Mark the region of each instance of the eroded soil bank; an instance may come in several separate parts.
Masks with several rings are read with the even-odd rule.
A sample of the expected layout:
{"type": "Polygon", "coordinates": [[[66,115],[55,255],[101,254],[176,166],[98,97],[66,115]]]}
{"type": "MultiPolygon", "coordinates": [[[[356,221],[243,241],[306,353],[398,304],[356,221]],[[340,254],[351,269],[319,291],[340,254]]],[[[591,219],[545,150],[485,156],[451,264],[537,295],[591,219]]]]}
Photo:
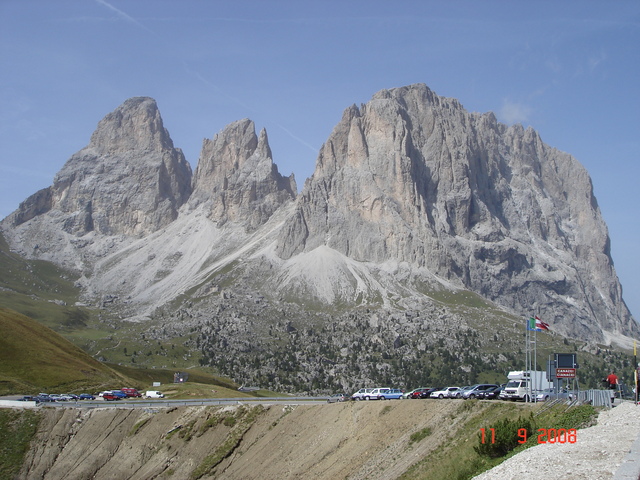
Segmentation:
{"type": "Polygon", "coordinates": [[[231,479],[334,478],[398,478],[412,465],[455,437],[457,431],[476,416],[485,414],[490,405],[478,402],[436,401],[403,400],[380,402],[351,402],[325,405],[285,406],[184,407],[168,409],[131,410],[114,408],[86,409],[43,409],[43,419],[18,479],[57,479],[62,478],[86,479],[219,478],[231,479]],[[418,441],[411,434],[430,432],[418,441]]]}
{"type": "MultiPolygon", "coordinates": [[[[65,409],[41,408],[42,418],[18,478],[58,480],[62,478],[85,479],[247,479],[407,479],[424,478],[445,480],[474,472],[482,461],[474,451],[479,441],[478,430],[502,418],[529,417],[534,406],[507,402],[444,400],[403,400],[292,406],[285,405],[130,409],[110,407],[94,409],[65,409]]],[[[611,478],[624,459],[640,430],[640,407],[626,403],[601,413],[595,426],[577,430],[577,441],[536,446],[514,456],[481,478],[537,478],[541,472],[567,471],[577,478],[611,478]]]]}

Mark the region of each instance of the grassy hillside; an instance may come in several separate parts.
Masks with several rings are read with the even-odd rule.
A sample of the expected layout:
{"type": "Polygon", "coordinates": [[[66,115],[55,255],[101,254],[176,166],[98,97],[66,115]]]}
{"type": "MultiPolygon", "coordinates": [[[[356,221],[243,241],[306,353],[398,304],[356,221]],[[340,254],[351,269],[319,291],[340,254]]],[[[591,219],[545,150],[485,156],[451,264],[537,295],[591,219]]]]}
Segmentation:
{"type": "Polygon", "coordinates": [[[74,306],[78,299],[78,289],[74,286],[75,276],[71,273],[66,271],[49,262],[34,260],[27,260],[12,252],[3,236],[0,235],[0,297],[0,305],[14,310],[58,331],[85,327],[91,312],[84,309],[74,306]]]}
{"type": "MultiPolygon", "coordinates": [[[[135,381],[127,384],[145,389],[154,381],[171,384],[174,371],[197,368],[276,391],[325,393],[356,390],[366,384],[392,385],[409,390],[418,386],[464,385],[478,383],[504,383],[508,371],[524,368],[524,320],[506,313],[473,293],[430,290],[425,284],[418,289],[433,300],[434,305],[424,310],[377,314],[373,306],[351,309],[315,310],[307,305],[269,301],[256,303],[253,289],[242,289],[252,272],[225,273],[215,281],[220,285],[233,285],[234,296],[213,299],[210,307],[220,315],[199,315],[200,323],[184,322],[177,312],[190,308],[189,295],[166,310],[157,312],[148,322],[131,322],[119,317],[116,308],[80,305],[75,275],[48,262],[27,260],[11,251],[0,234],[0,306],[23,314],[52,329],[78,347],[112,368],[116,365],[133,367],[135,381]],[[371,319],[386,317],[385,321],[372,324],[371,319]]],[[[602,377],[614,368],[626,384],[632,383],[633,365],[631,354],[616,347],[590,345],[551,333],[538,335],[537,351],[538,369],[544,370],[549,354],[578,352],[580,366],[579,377],[582,388],[600,388],[602,377]]],[[[23,392],[34,384],[14,374],[9,381],[23,392]]],[[[203,381],[192,378],[191,382],[224,386],[211,376],[203,381]]]]}
{"type": "Polygon", "coordinates": [[[36,393],[40,391],[57,392],[86,390],[95,391],[109,386],[118,387],[124,382],[131,383],[130,379],[102,364],[53,331],[30,318],[6,308],[0,308],[0,394],[19,393],[36,393]]]}
{"type": "Polygon", "coordinates": [[[151,388],[152,382],[161,382],[161,389],[168,398],[179,399],[208,398],[262,397],[281,396],[280,393],[263,390],[244,392],[238,391],[239,385],[227,378],[217,376],[195,369],[181,370],[189,374],[187,383],[173,384],[173,375],[178,369],[141,368],[112,364],[107,364],[114,370],[135,381],[138,387],[151,388]]]}

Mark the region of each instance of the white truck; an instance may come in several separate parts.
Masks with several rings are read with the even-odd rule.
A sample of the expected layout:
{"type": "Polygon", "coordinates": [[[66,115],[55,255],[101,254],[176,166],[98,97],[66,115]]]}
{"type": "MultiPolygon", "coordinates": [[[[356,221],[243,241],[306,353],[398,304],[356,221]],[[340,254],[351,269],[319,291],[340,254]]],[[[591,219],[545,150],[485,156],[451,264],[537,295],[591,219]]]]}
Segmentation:
{"type": "Polygon", "coordinates": [[[146,391],[145,396],[147,398],[164,398],[164,394],[162,392],[158,391],[146,391]]]}
{"type": "Polygon", "coordinates": [[[505,400],[517,400],[530,401],[534,400],[537,392],[553,387],[553,383],[547,380],[546,376],[546,372],[538,371],[511,371],[508,375],[508,382],[504,389],[500,395],[500,399],[505,400]]]}

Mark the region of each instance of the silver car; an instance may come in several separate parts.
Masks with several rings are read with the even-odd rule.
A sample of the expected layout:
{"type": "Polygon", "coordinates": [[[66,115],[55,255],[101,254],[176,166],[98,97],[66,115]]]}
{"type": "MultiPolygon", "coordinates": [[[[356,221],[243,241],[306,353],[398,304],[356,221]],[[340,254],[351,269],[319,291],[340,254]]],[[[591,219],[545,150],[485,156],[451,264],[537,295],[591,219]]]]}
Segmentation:
{"type": "Polygon", "coordinates": [[[342,402],[346,401],[350,398],[347,394],[343,393],[339,393],[331,396],[327,399],[327,403],[331,403],[342,402]]]}
{"type": "Polygon", "coordinates": [[[560,392],[556,392],[554,388],[548,388],[540,391],[536,394],[536,401],[541,402],[546,401],[551,399],[555,399],[559,398],[566,399],[570,398],[570,394],[564,390],[560,392]]]}

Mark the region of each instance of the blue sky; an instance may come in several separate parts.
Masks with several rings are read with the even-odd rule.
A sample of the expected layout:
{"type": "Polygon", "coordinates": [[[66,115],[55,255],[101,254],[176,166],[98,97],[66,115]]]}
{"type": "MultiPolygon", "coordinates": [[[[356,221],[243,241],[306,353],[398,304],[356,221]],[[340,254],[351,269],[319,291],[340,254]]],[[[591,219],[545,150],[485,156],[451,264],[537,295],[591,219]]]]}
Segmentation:
{"type": "Polygon", "coordinates": [[[71,155],[86,145],[99,120],[131,96],[155,97],[174,144],[182,149],[194,169],[204,137],[209,139],[231,122],[248,117],[267,130],[275,162],[283,174],[295,173],[299,188],[313,171],[318,150],[348,105],[366,103],[377,90],[424,82],[439,95],[456,98],[470,111],[493,111],[501,122],[534,127],[547,144],[574,155],[591,173],[597,199],[612,236],[612,253],[628,306],[639,320],[640,222],[638,193],[640,134],[640,4],[637,0],[599,1],[362,1],[302,1],[87,0],[0,0],[0,219],[9,214],[30,194],[51,184],[55,174],[71,155]]]}

